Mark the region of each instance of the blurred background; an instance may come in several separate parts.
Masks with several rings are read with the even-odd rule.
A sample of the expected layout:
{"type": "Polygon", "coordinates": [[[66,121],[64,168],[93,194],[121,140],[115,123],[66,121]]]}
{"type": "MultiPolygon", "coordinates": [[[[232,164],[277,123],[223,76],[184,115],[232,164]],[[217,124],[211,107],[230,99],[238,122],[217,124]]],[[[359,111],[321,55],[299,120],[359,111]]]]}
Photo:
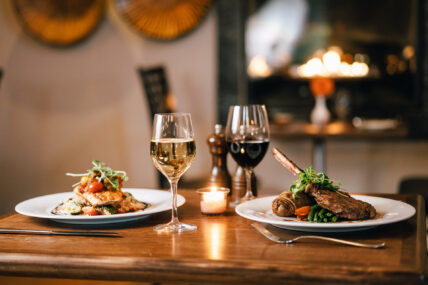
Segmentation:
{"type": "MultiPolygon", "coordinates": [[[[338,1],[322,0],[180,1],[152,1],[36,1],[12,0],[0,2],[0,146],[1,213],[8,213],[20,201],[44,194],[69,191],[75,181],[64,173],[83,171],[91,167],[90,163],[94,158],[106,162],[113,168],[126,170],[130,178],[126,187],[159,188],[158,176],[149,156],[152,112],[161,104],[156,99],[165,99],[166,109],[192,113],[197,145],[197,158],[184,179],[196,187],[207,178],[211,168],[211,159],[206,142],[216,123],[224,124],[229,104],[266,103],[273,131],[270,146],[277,146],[301,167],[313,165],[317,154],[322,156],[324,170],[351,192],[396,193],[401,180],[411,176],[428,176],[428,97],[426,93],[425,2],[421,0],[338,1]],[[310,123],[316,95],[325,95],[332,125],[315,127],[310,123]],[[165,98],[148,85],[147,74],[161,66],[165,98]],[[317,94],[310,87],[313,77],[329,78],[335,88],[328,94],[317,94]]],[[[259,194],[279,193],[289,187],[295,178],[274,160],[269,152],[255,171],[258,181],[259,194]]],[[[232,175],[236,165],[229,157],[229,169],[232,175]]]]}

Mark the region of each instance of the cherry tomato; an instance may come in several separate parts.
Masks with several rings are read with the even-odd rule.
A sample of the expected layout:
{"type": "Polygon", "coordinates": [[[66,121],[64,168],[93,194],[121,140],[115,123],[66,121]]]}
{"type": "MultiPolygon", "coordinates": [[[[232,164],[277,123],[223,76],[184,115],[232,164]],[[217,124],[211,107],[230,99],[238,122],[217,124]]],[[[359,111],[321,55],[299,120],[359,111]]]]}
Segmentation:
{"type": "Polygon", "coordinates": [[[96,209],[92,207],[90,208],[84,208],[83,211],[85,215],[94,216],[94,215],[98,215],[98,213],[96,209]]]}
{"type": "Polygon", "coordinates": [[[88,192],[92,193],[100,191],[103,189],[103,183],[99,182],[94,182],[90,183],[88,188],[87,191],[88,192]]]}
{"type": "Polygon", "coordinates": [[[82,186],[86,186],[87,182],[88,182],[89,178],[88,176],[83,176],[81,179],[80,183],[82,186]]]}

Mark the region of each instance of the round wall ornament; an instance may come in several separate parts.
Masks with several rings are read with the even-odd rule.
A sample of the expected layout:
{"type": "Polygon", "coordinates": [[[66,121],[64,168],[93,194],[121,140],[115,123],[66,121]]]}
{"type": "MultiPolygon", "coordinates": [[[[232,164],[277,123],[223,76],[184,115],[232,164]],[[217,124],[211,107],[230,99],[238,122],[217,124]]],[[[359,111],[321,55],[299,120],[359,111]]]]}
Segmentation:
{"type": "Polygon", "coordinates": [[[105,11],[105,0],[13,0],[12,2],[17,16],[25,31],[38,40],[51,45],[65,47],[80,42],[89,36],[97,27],[103,18],[105,11]]]}
{"type": "Polygon", "coordinates": [[[175,39],[188,33],[198,26],[208,12],[213,0],[116,0],[116,7],[119,12],[133,27],[146,36],[161,40],[170,40],[175,39]]]}

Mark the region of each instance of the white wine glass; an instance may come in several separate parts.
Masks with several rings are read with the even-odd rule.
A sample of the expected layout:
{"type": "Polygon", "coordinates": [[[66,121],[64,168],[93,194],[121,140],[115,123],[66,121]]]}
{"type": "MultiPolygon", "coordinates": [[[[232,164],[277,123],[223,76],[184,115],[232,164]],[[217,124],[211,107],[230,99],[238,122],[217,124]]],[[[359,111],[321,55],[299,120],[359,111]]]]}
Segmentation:
{"type": "Polygon", "coordinates": [[[246,179],[246,193],[244,197],[240,198],[238,192],[236,201],[232,203],[236,205],[255,198],[252,192],[252,186],[251,179],[253,170],[261,161],[265,155],[269,145],[269,123],[266,109],[264,105],[246,105],[242,106],[237,105],[230,106],[228,116],[226,131],[226,139],[229,151],[238,165],[244,168],[246,179]]]}
{"type": "Polygon", "coordinates": [[[168,180],[170,184],[170,189],[172,197],[172,217],[169,223],[155,226],[154,230],[160,232],[165,232],[169,233],[176,232],[184,232],[196,230],[197,226],[189,224],[181,223],[178,218],[177,209],[177,185],[180,178],[191,165],[194,159],[196,153],[196,149],[190,113],[165,113],[163,114],[155,114],[153,124],[153,129],[150,147],[150,155],[155,166],[168,180]]]}

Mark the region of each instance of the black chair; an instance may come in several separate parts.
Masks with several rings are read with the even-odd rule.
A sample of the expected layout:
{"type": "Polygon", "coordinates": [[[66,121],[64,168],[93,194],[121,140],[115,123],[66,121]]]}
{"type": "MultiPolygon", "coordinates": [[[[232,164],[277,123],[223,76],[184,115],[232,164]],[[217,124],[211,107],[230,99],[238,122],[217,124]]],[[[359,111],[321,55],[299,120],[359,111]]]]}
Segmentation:
{"type": "MultiPolygon", "coordinates": [[[[174,112],[174,99],[172,95],[169,90],[168,82],[165,70],[162,66],[147,69],[143,68],[138,68],[138,72],[140,76],[145,93],[147,101],[149,105],[151,121],[153,121],[154,114],[159,113],[165,113],[174,112]]],[[[160,173],[158,173],[158,183],[161,188],[166,188],[169,184],[166,178],[160,173]]]]}
{"type": "Polygon", "coordinates": [[[170,93],[167,79],[165,69],[160,66],[152,68],[148,69],[140,68],[138,70],[145,91],[146,97],[148,101],[151,114],[151,118],[153,119],[154,114],[158,113],[173,112],[174,110],[173,101],[174,101],[172,96],[170,93]]]}
{"type": "Polygon", "coordinates": [[[410,177],[403,179],[400,183],[398,192],[401,194],[415,194],[420,195],[424,198],[425,202],[425,210],[427,214],[428,212],[428,177],[410,177]]]}

